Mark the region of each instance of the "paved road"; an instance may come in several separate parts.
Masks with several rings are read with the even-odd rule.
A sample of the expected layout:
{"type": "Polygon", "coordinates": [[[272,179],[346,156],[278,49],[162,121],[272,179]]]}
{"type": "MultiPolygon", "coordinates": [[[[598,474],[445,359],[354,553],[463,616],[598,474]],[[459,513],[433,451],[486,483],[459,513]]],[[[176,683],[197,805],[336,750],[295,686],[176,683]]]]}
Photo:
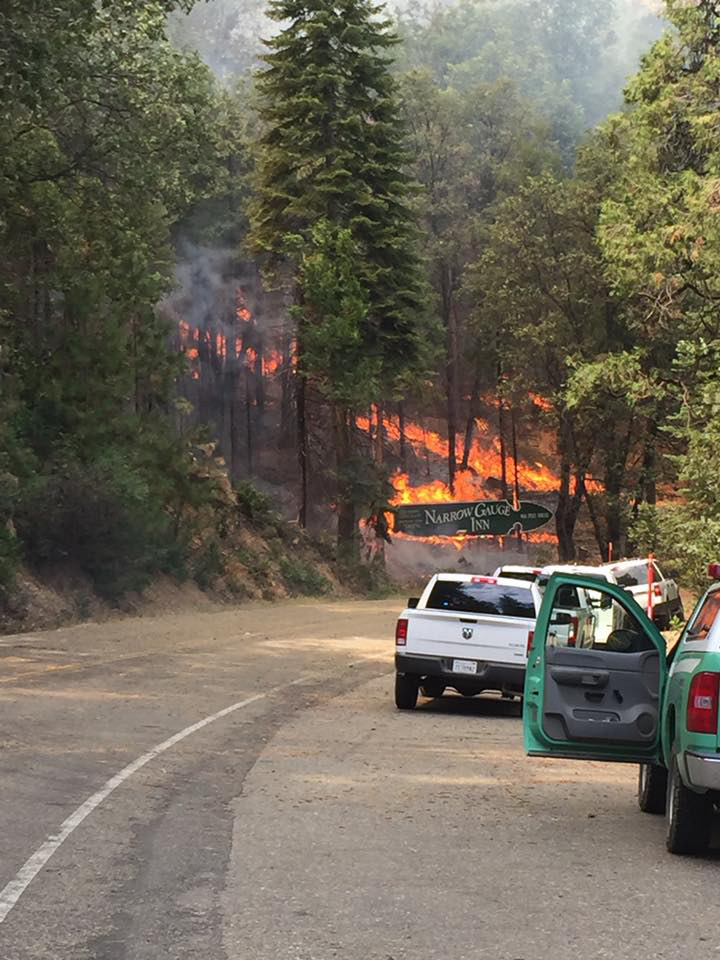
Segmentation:
{"type": "Polygon", "coordinates": [[[494,699],[425,701],[414,714],[400,714],[391,706],[390,643],[396,603],[341,603],[246,607],[238,611],[131,620],[0,640],[0,889],[11,884],[0,929],[0,960],[405,960],[440,957],[517,960],[718,956],[719,858],[714,854],[702,860],[672,858],[663,851],[663,820],[640,814],[634,803],[635,769],[618,766],[530,761],[522,756],[518,708],[494,699]],[[36,868],[60,835],[67,837],[25,889],[13,882],[28,860],[36,868]],[[197,729],[187,728],[232,706],[232,711],[197,729]],[[79,807],[92,796],[103,801],[72,819],[79,807]],[[110,779],[126,768],[122,783],[110,779]],[[139,757],[145,765],[126,770],[139,757]]]}

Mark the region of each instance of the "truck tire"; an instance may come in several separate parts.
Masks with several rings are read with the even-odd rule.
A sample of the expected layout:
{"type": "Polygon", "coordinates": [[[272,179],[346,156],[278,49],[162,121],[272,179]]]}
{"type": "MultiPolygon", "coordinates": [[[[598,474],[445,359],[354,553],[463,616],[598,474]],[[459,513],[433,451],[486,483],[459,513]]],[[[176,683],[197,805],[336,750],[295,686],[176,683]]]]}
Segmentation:
{"type": "Polygon", "coordinates": [[[712,823],[713,806],[710,798],[706,795],[696,793],[686,787],[681,778],[676,758],[674,758],[668,777],[667,806],[667,824],[666,847],[670,853],[684,855],[695,855],[704,853],[709,847],[712,823]]]}
{"type": "Polygon", "coordinates": [[[666,810],[667,795],[668,791],[667,787],[668,773],[665,767],[653,764],[641,764],[639,768],[638,789],[638,804],[641,811],[645,813],[656,814],[664,814],[666,810]]]}
{"type": "Polygon", "coordinates": [[[419,690],[419,684],[417,679],[412,676],[401,674],[396,674],[395,685],[395,703],[397,708],[401,710],[412,710],[416,707],[419,690]]]}
{"type": "Polygon", "coordinates": [[[433,699],[442,697],[446,688],[444,684],[438,681],[427,680],[421,688],[421,692],[424,697],[433,699]]]}

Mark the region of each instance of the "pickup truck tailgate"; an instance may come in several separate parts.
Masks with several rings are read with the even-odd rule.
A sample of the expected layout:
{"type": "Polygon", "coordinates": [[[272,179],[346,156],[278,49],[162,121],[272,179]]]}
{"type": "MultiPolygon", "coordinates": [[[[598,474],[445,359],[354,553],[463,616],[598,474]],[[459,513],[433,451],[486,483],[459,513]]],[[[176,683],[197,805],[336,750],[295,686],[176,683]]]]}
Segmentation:
{"type": "Polygon", "coordinates": [[[404,652],[412,654],[476,660],[497,663],[525,664],[529,631],[534,631],[535,620],[514,617],[486,616],[479,614],[462,614],[433,610],[414,610],[409,614],[407,645],[404,652]]]}

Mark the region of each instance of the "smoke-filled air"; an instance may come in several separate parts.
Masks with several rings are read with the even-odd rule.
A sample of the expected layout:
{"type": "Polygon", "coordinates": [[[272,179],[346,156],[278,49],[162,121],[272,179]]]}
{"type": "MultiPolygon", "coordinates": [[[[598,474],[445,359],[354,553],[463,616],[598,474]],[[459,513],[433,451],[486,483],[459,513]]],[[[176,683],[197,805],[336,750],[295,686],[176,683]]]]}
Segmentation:
{"type": "Polygon", "coordinates": [[[720,538],[715,403],[720,335],[715,318],[717,233],[715,19],[714,4],[625,0],[475,0],[377,5],[367,0],[206,0],[110,0],[102,4],[60,0],[47,10],[16,2],[0,15],[0,72],[4,89],[0,135],[0,591],[9,605],[19,579],[68,564],[113,603],[166,575],[232,596],[332,589],[381,590],[441,565],[485,573],[501,558],[593,561],[648,550],[662,551],[689,586],[701,583],[701,562],[720,538]],[[415,535],[410,507],[482,501],[536,505],[553,517],[543,528],[500,535],[415,535]]]}

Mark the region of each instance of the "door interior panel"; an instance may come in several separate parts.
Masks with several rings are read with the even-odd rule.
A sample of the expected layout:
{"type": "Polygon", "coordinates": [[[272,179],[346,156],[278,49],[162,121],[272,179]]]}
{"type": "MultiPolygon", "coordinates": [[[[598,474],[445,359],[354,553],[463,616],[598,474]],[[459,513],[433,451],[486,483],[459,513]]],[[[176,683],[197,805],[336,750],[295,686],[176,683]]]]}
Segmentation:
{"type": "Polygon", "coordinates": [[[605,741],[646,744],[654,740],[657,733],[659,708],[660,658],[657,650],[626,653],[556,647],[546,647],[543,716],[542,726],[547,736],[558,741],[605,741]]]}

